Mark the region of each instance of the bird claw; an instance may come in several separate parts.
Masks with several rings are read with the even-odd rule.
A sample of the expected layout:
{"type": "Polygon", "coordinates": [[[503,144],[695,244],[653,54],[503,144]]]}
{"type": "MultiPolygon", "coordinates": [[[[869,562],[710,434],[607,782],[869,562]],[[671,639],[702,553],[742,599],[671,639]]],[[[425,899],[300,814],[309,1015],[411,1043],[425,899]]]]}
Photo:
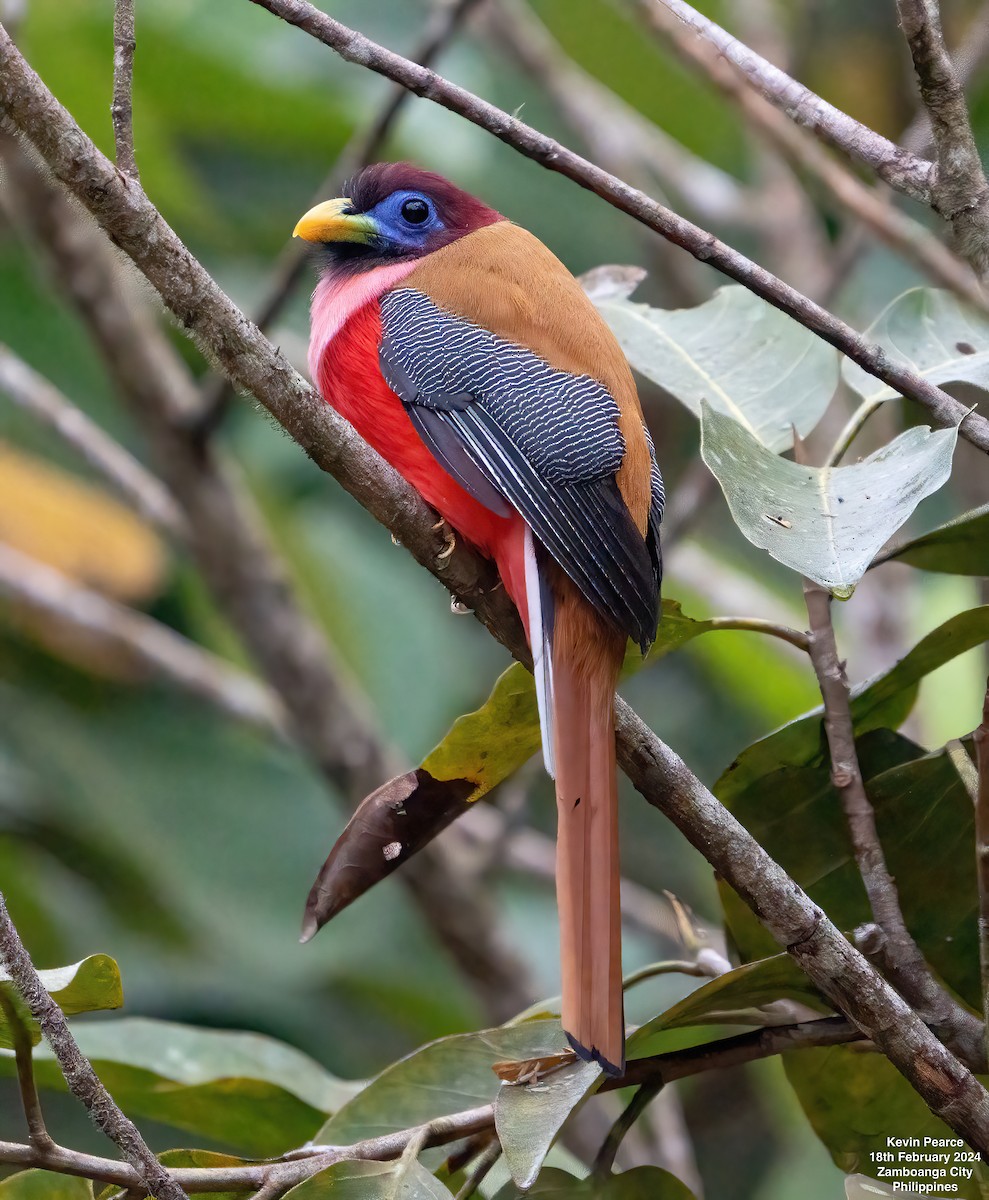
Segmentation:
{"type": "Polygon", "coordinates": [[[431,527],[434,532],[442,532],[443,539],[445,544],[443,549],[437,553],[437,561],[444,564],[452,555],[456,547],[456,536],[445,520],[441,519],[431,527]]]}

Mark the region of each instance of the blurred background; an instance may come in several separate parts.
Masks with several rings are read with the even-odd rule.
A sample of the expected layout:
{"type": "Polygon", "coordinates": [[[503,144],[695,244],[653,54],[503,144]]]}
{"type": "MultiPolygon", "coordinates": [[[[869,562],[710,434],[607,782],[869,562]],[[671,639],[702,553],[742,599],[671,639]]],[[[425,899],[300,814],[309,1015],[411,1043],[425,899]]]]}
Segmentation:
{"type": "MultiPolygon", "coordinates": [[[[302,754],[178,691],[148,681],[53,618],[8,601],[0,606],[0,886],[39,967],[106,951],[121,963],[128,1013],[265,1032],[300,1048],[343,1077],[366,1077],[430,1038],[491,1023],[492,1012],[392,876],[302,948],[296,943],[304,898],[349,809],[302,754]]],[[[812,176],[791,168],[669,41],[647,32],[630,7],[610,0],[480,1],[436,61],[440,72],[618,172],[865,328],[894,296],[925,278],[856,225],[812,176]]],[[[364,134],[391,95],[390,86],[243,0],[138,0],[134,127],[141,182],[164,216],[245,312],[258,312],[295,222],[347,146],[364,134]]],[[[237,462],[307,605],[333,645],[349,685],[407,765],[419,762],[458,715],[483,703],[507,656],[477,623],[451,614],[447,593],[267,417],[240,399],[224,409],[214,440],[237,462]]],[[[0,541],[160,621],[245,669],[249,659],[191,562],[121,504],[60,440],[0,395],[0,541]]],[[[609,206],[434,105],[412,98],[394,124],[378,158],[408,158],[447,175],[541,237],[577,274],[604,263],[636,263],[649,270],[640,297],[669,308],[698,304],[724,281],[609,206]]],[[[739,632],[701,639],[628,682],[626,698],[708,785],[746,744],[817,703],[811,668],[786,645],[739,632]]],[[[891,0],[724,0],[697,5],[831,101],[896,140],[917,112],[912,76],[891,0]]],[[[681,1084],[669,1113],[707,1196],[787,1200],[797,1171],[807,1200],[841,1195],[841,1176],[801,1118],[776,1061],[681,1084]]],[[[696,421],[654,386],[641,387],[670,499],[665,592],[694,617],[726,613],[805,623],[795,577],[744,542],[698,460],[696,421]]],[[[27,232],[0,176],[0,339],[142,460],[152,461],[144,435],[120,402],[90,336],[27,232]]],[[[31,0],[6,6],[29,61],[103,151],[111,153],[112,4],[107,0],[31,0]]],[[[880,670],[948,616],[982,601],[980,582],[889,566],[869,575],[835,623],[853,683],[880,670]]],[[[667,889],[707,928],[721,923],[713,875],[702,859],[629,790],[623,805],[624,872],[642,890],[643,917],[627,932],[627,969],[677,951],[667,889]]],[[[519,951],[533,1001],[558,990],[553,885],[537,870],[516,870],[475,843],[464,869],[491,896],[501,936],[519,951]]],[[[931,747],[972,729],[987,663],[975,650],[926,679],[907,733],[931,747]]],[[[412,55],[446,6],[418,0],[324,0],[323,9],[397,51],[412,55]]],[[[981,0],[943,0],[948,42],[972,53],[969,92],[977,136],[989,141],[989,92],[982,69],[987,11],[981,0]]],[[[920,507],[909,529],[921,531],[989,499],[971,447],[960,445],[952,483],[920,507]]],[[[553,832],[552,789],[534,764],[496,793],[512,828],[553,832]]],[[[309,270],[270,335],[304,371],[309,270]]],[[[53,1123],[80,1146],[97,1142],[69,1101],[54,1104],[53,1123]]],[[[889,405],[866,434],[867,450],[918,415],[889,405]]],[[[207,390],[216,390],[195,350],[173,329],[167,335],[207,390]]],[[[18,1114],[12,1086],[0,1084],[0,1137],[12,1136],[18,1114]]],[[[841,395],[824,423],[833,437],[850,408],[841,395]]],[[[656,985],[648,1003],[689,989],[675,978],[656,985]]],[[[180,1139],[164,1128],[150,1131],[161,1148],[180,1139]]]]}

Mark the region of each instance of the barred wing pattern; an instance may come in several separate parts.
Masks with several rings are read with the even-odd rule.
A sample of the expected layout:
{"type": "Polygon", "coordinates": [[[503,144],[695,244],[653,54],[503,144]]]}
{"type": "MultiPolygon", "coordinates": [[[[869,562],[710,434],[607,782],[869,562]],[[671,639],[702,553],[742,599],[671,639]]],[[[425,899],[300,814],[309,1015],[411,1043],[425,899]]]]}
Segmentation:
{"type": "Polygon", "coordinates": [[[381,297],[382,335],[380,362],[384,379],[405,405],[417,431],[435,458],[467,491],[493,511],[505,515],[509,504],[521,514],[538,541],[574,582],[588,601],[606,618],[645,648],[653,639],[657,622],[658,548],[653,518],[662,514],[654,483],[648,545],[634,524],[614,479],[625,452],[615,400],[598,380],[555,369],[532,352],[444,310],[422,292],[401,287],[381,297]]]}

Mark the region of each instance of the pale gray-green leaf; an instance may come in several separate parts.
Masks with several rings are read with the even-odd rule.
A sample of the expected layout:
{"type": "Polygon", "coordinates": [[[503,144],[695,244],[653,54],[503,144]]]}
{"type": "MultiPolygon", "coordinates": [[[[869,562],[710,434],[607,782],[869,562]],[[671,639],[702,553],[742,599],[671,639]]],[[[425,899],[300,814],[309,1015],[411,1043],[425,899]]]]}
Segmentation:
{"type": "MultiPolygon", "coordinates": [[[[932,383],[967,382],[989,390],[989,318],[964,304],[947,291],[927,288],[915,288],[904,293],[891,302],[864,334],[866,339],[881,346],[892,360],[906,366],[932,383]]],[[[896,397],[898,392],[847,359],[842,368],[845,382],[868,402],[875,403],[896,397]]]]}
{"type": "Polygon", "coordinates": [[[286,1200],[321,1200],[325,1197],[331,1200],[451,1200],[451,1193],[415,1159],[410,1161],[390,1162],[376,1162],[357,1160],[347,1160],[336,1163],[286,1193],[286,1200]]]}
{"type": "Polygon", "coordinates": [[[792,426],[803,436],[813,429],[829,403],[838,381],[838,356],[831,346],[741,286],[720,288],[708,302],[691,309],[665,311],[619,297],[596,300],[597,306],[617,337],[631,365],[644,376],[656,382],[699,417],[702,401],[739,422],[762,444],[777,452],[792,445],[792,426]]]}
{"type": "Polygon", "coordinates": [[[640,267],[624,265],[602,265],[586,272],[577,279],[586,294],[596,305],[607,301],[628,299],[648,273],[640,267]]]}
{"type": "Polygon", "coordinates": [[[555,1139],[569,1115],[599,1083],[604,1072],[597,1063],[576,1061],[531,1084],[502,1083],[495,1101],[495,1123],[512,1179],[520,1189],[525,1190],[532,1186],[555,1139]]]}
{"type": "Polygon", "coordinates": [[[775,559],[828,588],[838,597],[847,598],[886,540],[905,522],[919,502],[942,486],[949,478],[958,429],[931,430],[927,427],[912,428],[860,463],[845,467],[817,468],[799,465],[773,454],[738,423],[704,403],[702,415],[702,457],[721,485],[736,524],[748,540],[769,552],[775,559]]]}

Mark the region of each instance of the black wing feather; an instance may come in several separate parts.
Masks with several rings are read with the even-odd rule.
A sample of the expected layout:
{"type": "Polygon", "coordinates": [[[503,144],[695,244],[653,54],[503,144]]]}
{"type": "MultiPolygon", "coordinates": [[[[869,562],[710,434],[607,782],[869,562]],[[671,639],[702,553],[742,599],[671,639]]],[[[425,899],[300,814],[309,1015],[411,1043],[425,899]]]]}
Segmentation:
{"type": "Polygon", "coordinates": [[[385,294],[381,302],[383,334],[380,356],[384,378],[406,406],[417,432],[439,463],[478,500],[493,511],[507,513],[506,501],[522,515],[538,540],[596,609],[645,648],[653,639],[658,618],[656,556],[634,524],[614,479],[624,454],[616,402],[598,381],[556,370],[538,356],[439,308],[427,295],[407,288],[385,294]]]}

